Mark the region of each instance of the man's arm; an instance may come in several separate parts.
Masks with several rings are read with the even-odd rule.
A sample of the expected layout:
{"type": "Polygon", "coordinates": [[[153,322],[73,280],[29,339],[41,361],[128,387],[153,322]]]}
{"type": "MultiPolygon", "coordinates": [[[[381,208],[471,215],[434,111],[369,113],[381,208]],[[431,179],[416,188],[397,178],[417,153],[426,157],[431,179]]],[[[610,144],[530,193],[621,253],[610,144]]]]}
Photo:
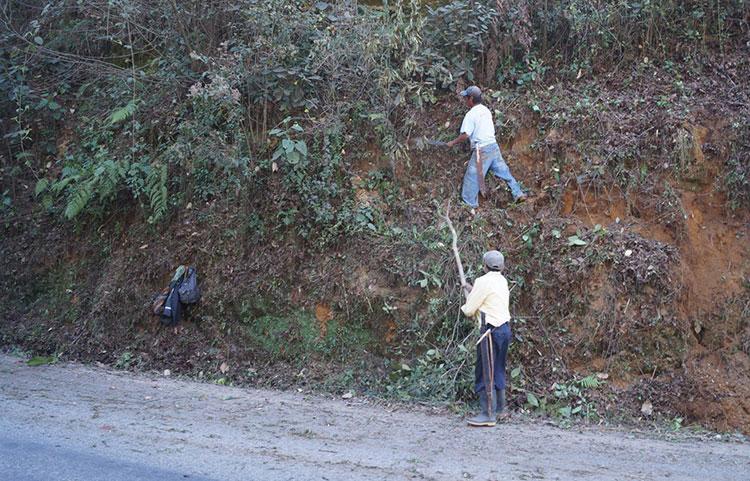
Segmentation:
{"type": "Polygon", "coordinates": [[[469,135],[468,134],[464,132],[465,133],[461,133],[458,137],[451,141],[447,142],[447,146],[450,148],[457,144],[464,142],[468,139],[469,139],[469,135]]]}
{"type": "Polygon", "coordinates": [[[469,139],[475,128],[475,122],[474,115],[470,112],[465,115],[460,128],[460,135],[453,140],[447,143],[447,146],[450,148],[469,139]]]}
{"type": "Polygon", "coordinates": [[[461,308],[462,312],[467,316],[470,317],[474,316],[484,301],[487,295],[486,289],[485,289],[480,280],[477,280],[467,296],[466,303],[461,308]]]}

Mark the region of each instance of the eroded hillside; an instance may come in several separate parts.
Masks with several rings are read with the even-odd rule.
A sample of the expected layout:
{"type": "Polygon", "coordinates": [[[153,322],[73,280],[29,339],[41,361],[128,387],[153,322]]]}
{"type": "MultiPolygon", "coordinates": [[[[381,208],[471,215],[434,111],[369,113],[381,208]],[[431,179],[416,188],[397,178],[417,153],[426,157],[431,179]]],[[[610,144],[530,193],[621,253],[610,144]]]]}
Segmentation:
{"type": "MultiPolygon", "coordinates": [[[[639,419],[675,426],[696,422],[718,430],[750,431],[750,203],[750,65],[747,46],[739,43],[719,60],[697,54],[684,63],[625,55],[622,63],[607,69],[603,60],[558,75],[526,59],[522,70],[495,68],[499,73],[482,84],[511,172],[532,194],[528,202],[514,205],[504,185],[488,180],[491,193],[472,216],[457,196],[468,152],[423,146],[422,138],[453,139],[465,109],[452,92],[466,81],[430,84],[434,71],[406,69],[415,58],[437,69],[437,58],[423,59],[420,44],[382,42],[392,56],[404,55],[401,84],[380,67],[391,59],[329,56],[344,34],[366,38],[367,28],[349,18],[314,17],[295,24],[300,30],[322,28],[325,36],[305,45],[313,58],[347,81],[334,96],[319,85],[336,79],[306,77],[305,91],[294,89],[306,69],[271,72],[285,93],[278,99],[255,100],[259,72],[235,44],[216,44],[206,57],[192,51],[177,82],[157,68],[131,92],[127,82],[85,93],[89,84],[71,79],[79,94],[57,96],[38,109],[68,112],[48,133],[40,113],[35,138],[9,144],[9,151],[32,144],[36,156],[28,169],[4,157],[2,183],[9,207],[3,210],[0,264],[0,338],[4,346],[62,358],[102,362],[131,370],[165,369],[220,383],[310,387],[342,393],[352,391],[390,398],[461,404],[471,399],[473,348],[471,323],[459,316],[460,294],[443,215],[449,203],[469,277],[478,275],[481,252],[494,247],[506,254],[512,301],[514,341],[509,356],[512,409],[557,418],[560,422],[639,419]],[[148,313],[152,296],[166,285],[177,264],[196,265],[204,297],[176,327],[164,327],[148,313]],[[102,114],[92,101],[121,105],[118,89],[144,96],[142,100],[102,114]],[[395,82],[385,90],[367,90],[385,79],[395,82]],[[370,84],[357,68],[382,76],[370,84]]],[[[41,75],[26,82],[37,91],[49,87],[41,75]]],[[[403,25],[386,37],[403,39],[403,25]]],[[[321,7],[300,6],[295,15],[321,7]]]]}

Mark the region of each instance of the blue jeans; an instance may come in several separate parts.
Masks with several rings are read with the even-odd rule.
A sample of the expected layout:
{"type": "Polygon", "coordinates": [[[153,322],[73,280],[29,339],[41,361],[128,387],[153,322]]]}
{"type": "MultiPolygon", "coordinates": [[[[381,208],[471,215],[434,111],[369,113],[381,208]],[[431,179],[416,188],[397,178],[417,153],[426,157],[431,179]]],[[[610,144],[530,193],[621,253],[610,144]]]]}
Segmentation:
{"type": "MultiPolygon", "coordinates": [[[[495,176],[505,181],[511,190],[514,200],[523,195],[523,191],[518,183],[513,177],[501,154],[497,144],[494,144],[480,148],[480,154],[482,158],[483,176],[485,176],[490,169],[495,176]]],[[[475,148],[470,159],[463,179],[462,194],[462,198],[464,202],[473,208],[478,207],[478,202],[479,186],[477,173],[476,152],[475,148]]]]}
{"type": "MultiPolygon", "coordinates": [[[[506,379],[505,375],[507,351],[511,340],[511,331],[509,323],[507,322],[500,326],[494,328],[490,336],[492,341],[492,346],[494,357],[494,385],[496,390],[504,390],[506,379]]],[[[475,392],[482,392],[485,388],[485,384],[484,380],[480,346],[478,344],[477,349],[477,361],[475,367],[475,392]]],[[[485,327],[493,327],[488,324],[485,327]]]]}

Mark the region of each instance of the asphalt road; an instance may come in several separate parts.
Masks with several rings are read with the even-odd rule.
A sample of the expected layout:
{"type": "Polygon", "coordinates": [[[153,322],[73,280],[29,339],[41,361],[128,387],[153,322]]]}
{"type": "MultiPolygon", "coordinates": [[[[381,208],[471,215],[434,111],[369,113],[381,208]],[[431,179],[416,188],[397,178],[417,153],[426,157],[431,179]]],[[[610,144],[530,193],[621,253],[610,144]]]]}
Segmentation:
{"type": "Polygon", "coordinates": [[[670,440],[647,434],[591,428],[571,431],[529,422],[513,422],[490,429],[470,429],[461,418],[404,409],[393,410],[371,405],[356,398],[348,401],[295,393],[242,389],[183,381],[165,377],[138,375],[72,364],[29,367],[20,359],[0,354],[0,481],[239,480],[391,480],[414,479],[437,480],[614,480],[750,481],[750,444],[738,441],[716,441],[680,436],[670,440]]]}

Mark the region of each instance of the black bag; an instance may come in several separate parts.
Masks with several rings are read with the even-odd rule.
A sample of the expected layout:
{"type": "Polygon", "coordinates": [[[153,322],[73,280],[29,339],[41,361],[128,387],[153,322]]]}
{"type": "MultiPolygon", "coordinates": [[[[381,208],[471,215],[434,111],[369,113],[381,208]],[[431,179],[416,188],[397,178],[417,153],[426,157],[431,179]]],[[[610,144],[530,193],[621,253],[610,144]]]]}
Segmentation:
{"type": "Polygon", "coordinates": [[[156,294],[152,300],[151,310],[154,315],[161,316],[163,313],[165,304],[168,297],[170,290],[169,286],[158,294],[156,294]]]}
{"type": "Polygon", "coordinates": [[[181,265],[176,271],[168,287],[162,294],[164,298],[163,307],[157,305],[156,299],[152,307],[153,312],[160,314],[162,324],[169,326],[175,325],[180,321],[182,313],[182,304],[191,304],[196,303],[200,299],[201,293],[197,281],[197,273],[195,268],[181,265]]]}
{"type": "Polygon", "coordinates": [[[162,324],[170,326],[175,325],[178,323],[181,317],[181,306],[178,286],[172,286],[165,302],[163,311],[161,315],[161,320],[162,324]]]}
{"type": "Polygon", "coordinates": [[[195,268],[191,266],[186,271],[178,288],[180,301],[185,304],[193,304],[199,301],[201,294],[197,281],[197,273],[195,268]]]}

